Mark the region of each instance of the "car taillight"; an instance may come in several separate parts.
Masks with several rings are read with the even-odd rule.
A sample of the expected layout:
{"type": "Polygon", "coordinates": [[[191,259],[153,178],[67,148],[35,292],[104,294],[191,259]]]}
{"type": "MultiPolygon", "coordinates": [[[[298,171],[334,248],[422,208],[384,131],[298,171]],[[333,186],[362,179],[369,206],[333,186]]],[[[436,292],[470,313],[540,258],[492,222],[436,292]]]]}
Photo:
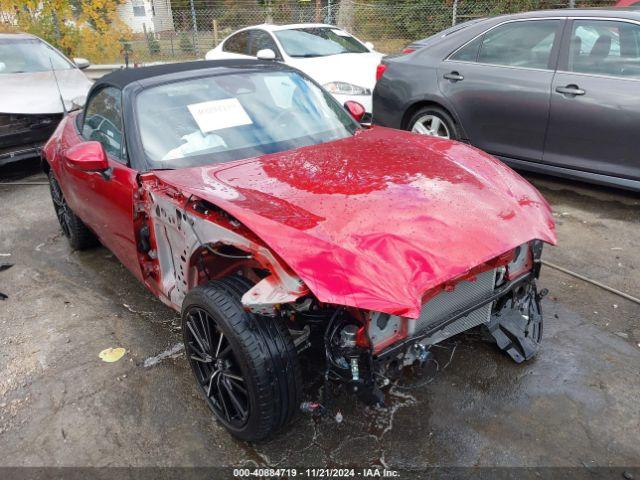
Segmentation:
{"type": "Polygon", "coordinates": [[[379,64],[377,67],[376,72],[376,81],[380,80],[384,73],[387,68],[387,65],[383,64],[379,64]]]}
{"type": "Polygon", "coordinates": [[[408,47],[402,50],[403,55],[404,54],[408,54],[413,52],[416,50],[413,48],[408,47]]]}

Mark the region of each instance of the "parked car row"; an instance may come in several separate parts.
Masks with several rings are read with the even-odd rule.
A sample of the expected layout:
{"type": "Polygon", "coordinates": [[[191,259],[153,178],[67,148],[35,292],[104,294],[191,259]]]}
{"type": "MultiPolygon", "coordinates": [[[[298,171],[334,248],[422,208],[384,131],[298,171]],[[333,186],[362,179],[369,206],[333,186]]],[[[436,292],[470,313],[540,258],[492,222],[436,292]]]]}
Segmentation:
{"type": "MultiPolygon", "coordinates": [[[[370,123],[468,142],[494,155],[516,168],[631,189],[640,190],[640,163],[637,159],[633,129],[640,116],[640,99],[635,95],[640,77],[640,9],[615,9],[546,11],[471,20],[409,45],[402,55],[385,57],[342,29],[327,24],[257,25],[234,32],[206,55],[207,59],[243,58],[279,61],[307,73],[343,104],[355,101],[364,107],[361,123],[370,123]]],[[[3,34],[0,38],[0,76],[5,95],[0,102],[0,165],[33,155],[55,128],[63,112],[61,94],[71,109],[74,100],[81,105],[90,83],[75,66],[83,68],[89,63],[78,58],[75,65],[45,42],[33,36],[3,34]]],[[[634,5],[628,1],[620,1],[619,6],[634,5]]]]}
{"type": "Polygon", "coordinates": [[[640,118],[640,98],[636,94],[640,79],[640,9],[626,9],[568,10],[546,11],[471,20],[409,45],[401,55],[387,57],[378,63],[382,55],[342,30],[323,24],[306,24],[281,26],[259,25],[235,32],[207,54],[207,58],[256,58],[277,60],[304,71],[331,92],[340,102],[355,101],[362,104],[366,112],[363,121],[423,134],[465,141],[490,153],[516,168],[640,191],[640,164],[635,153],[638,148],[632,131],[640,118]]]}

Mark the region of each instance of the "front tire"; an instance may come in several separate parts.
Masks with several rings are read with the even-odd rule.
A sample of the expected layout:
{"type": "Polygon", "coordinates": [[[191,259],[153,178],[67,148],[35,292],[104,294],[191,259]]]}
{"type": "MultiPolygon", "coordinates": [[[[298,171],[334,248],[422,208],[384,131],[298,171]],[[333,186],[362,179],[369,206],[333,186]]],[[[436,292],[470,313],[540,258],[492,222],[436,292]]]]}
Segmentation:
{"type": "Polygon", "coordinates": [[[252,286],[244,277],[230,276],[192,289],[184,299],[182,310],[182,328],[185,350],[200,392],[217,419],[233,435],[245,441],[259,441],[271,436],[291,420],[300,405],[301,391],[301,375],[296,350],[287,328],[280,318],[258,317],[245,311],[241,303],[241,296],[252,286]]]}
{"type": "Polygon", "coordinates": [[[51,195],[55,212],[64,235],[68,238],[71,247],[75,250],[83,250],[95,246],[98,242],[96,237],[81,220],[71,209],[68,205],[59,184],[56,179],[52,170],[48,175],[51,195]]]}
{"type": "Polygon", "coordinates": [[[410,119],[407,126],[407,130],[417,133],[425,135],[454,140],[458,140],[460,138],[458,129],[456,124],[452,118],[447,112],[440,108],[434,106],[432,107],[425,107],[417,111],[410,119]]]}

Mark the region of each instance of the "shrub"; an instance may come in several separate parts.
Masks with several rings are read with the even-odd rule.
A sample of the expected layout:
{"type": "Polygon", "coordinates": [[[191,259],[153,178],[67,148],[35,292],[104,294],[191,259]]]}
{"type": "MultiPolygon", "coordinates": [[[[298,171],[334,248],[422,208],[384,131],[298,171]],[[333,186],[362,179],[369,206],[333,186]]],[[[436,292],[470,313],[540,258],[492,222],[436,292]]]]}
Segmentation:
{"type": "Polygon", "coordinates": [[[180,34],[179,47],[182,52],[190,54],[195,54],[195,49],[191,38],[187,32],[184,32],[180,34]]]}
{"type": "Polygon", "coordinates": [[[160,52],[160,44],[152,32],[146,32],[146,37],[149,53],[153,55],[154,54],[159,54],[160,52]]]}

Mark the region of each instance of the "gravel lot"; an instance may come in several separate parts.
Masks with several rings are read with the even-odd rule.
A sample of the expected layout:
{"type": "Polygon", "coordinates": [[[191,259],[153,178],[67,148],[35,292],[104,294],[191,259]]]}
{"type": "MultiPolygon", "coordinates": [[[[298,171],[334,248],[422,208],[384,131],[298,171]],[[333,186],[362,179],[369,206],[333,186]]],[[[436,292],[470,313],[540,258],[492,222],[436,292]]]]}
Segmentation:
{"type": "MultiPolygon", "coordinates": [[[[473,335],[459,336],[436,350],[439,369],[419,378],[407,378],[387,392],[387,409],[367,409],[347,396],[335,399],[343,421],[325,417],[319,424],[301,414],[290,428],[268,443],[253,445],[235,441],[214,420],[198,395],[186,361],[181,354],[155,357],[176,347],[181,340],[177,315],[152,297],[106,249],[72,253],[55,220],[47,185],[0,185],[0,262],[13,262],[15,267],[0,273],[0,291],[10,296],[0,306],[0,466],[350,466],[420,467],[425,466],[615,466],[640,467],[640,306],[552,268],[544,268],[540,284],[551,292],[545,299],[545,342],[536,360],[519,366],[473,335]],[[128,353],[116,363],[102,363],[97,354],[107,347],[124,347],[128,353]]],[[[544,259],[636,296],[640,293],[640,200],[633,194],[539,177],[530,178],[553,205],[559,236],[559,247],[546,249],[544,259]]],[[[306,398],[318,399],[318,380],[309,373],[306,398]]],[[[28,170],[20,181],[45,181],[43,174],[28,170]]],[[[305,370],[311,370],[310,359],[304,357],[305,370]]]]}

